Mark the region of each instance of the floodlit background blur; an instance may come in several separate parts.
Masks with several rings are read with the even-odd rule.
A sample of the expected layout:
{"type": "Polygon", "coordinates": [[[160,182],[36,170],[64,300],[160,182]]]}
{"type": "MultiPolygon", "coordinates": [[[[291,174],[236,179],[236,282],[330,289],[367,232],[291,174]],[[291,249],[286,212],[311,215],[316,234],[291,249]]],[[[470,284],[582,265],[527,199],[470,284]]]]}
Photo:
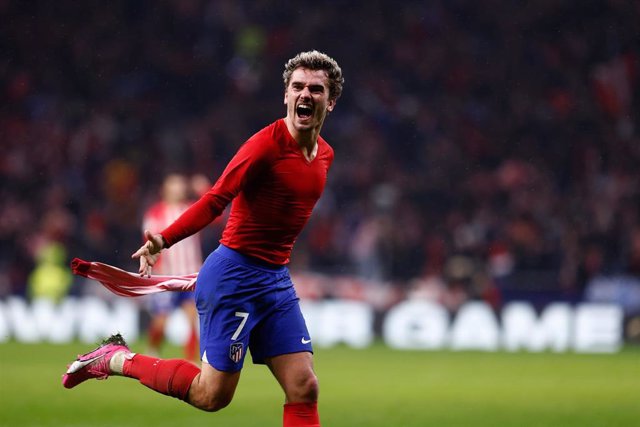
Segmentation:
{"type": "MultiPolygon", "coordinates": [[[[295,248],[291,268],[318,343],[369,347],[359,352],[340,347],[320,350],[315,358],[323,386],[323,420],[329,425],[367,426],[482,425],[631,425],[638,420],[640,312],[640,6],[639,0],[431,1],[342,0],[303,2],[219,0],[0,1],[0,381],[2,425],[145,425],[173,425],[176,414],[193,426],[210,418],[116,379],[106,385],[87,384],[81,393],[63,392],[58,382],[66,361],[93,340],[116,326],[107,320],[124,317],[142,329],[146,317],[131,317],[131,301],[110,296],[99,286],[72,276],[67,266],[74,256],[136,270],[129,255],[140,245],[143,214],[159,197],[163,179],[174,172],[197,178],[192,197],[217,178],[239,145],[262,127],[284,115],[282,72],[285,61],[302,50],[318,49],[334,57],[345,71],[345,92],[321,132],[337,153],[325,192],[295,248]],[[394,347],[444,349],[467,343],[466,349],[557,350],[564,354],[398,352],[375,342],[375,335],[394,347]],[[581,338],[587,349],[617,353],[608,356],[567,354],[581,338]]],[[[220,425],[278,425],[280,393],[266,371],[247,368],[235,404],[219,416],[220,425]]],[[[204,254],[216,247],[224,217],[201,233],[204,254]]]]}
{"type": "MultiPolygon", "coordinates": [[[[128,256],[141,242],[142,213],[157,198],[163,177],[172,171],[205,175],[214,181],[239,144],[263,126],[283,115],[281,72],[285,61],[299,51],[315,48],[333,55],[345,71],[346,91],[322,131],[337,153],[325,193],[294,252],[292,270],[327,275],[310,287],[300,284],[302,294],[315,297],[375,298],[380,307],[411,297],[434,299],[453,311],[468,300],[483,300],[495,307],[517,298],[543,305],[551,301],[614,300],[624,305],[627,319],[640,313],[640,86],[639,5],[638,1],[536,2],[403,1],[401,5],[386,1],[321,1],[277,6],[269,1],[0,1],[1,89],[0,296],[82,294],[83,288],[65,269],[70,258],[77,256],[135,269],[128,256]]],[[[215,247],[220,225],[205,230],[205,252],[215,247]]]]}

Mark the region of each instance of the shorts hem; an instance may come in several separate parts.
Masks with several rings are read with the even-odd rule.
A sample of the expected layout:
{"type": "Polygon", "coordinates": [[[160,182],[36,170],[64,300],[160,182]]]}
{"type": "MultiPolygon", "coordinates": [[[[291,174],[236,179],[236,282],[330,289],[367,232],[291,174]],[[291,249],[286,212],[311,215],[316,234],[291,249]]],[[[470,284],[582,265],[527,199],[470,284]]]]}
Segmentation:
{"type": "Polygon", "coordinates": [[[283,351],[279,351],[274,354],[264,355],[266,356],[254,357],[252,353],[252,363],[258,365],[265,365],[265,359],[284,355],[289,354],[301,353],[306,352],[313,354],[315,353],[312,349],[299,349],[301,350],[283,351]]]}
{"type": "Polygon", "coordinates": [[[231,373],[235,373],[241,371],[243,367],[243,365],[231,367],[229,370],[226,366],[222,368],[211,362],[206,362],[202,361],[202,363],[206,363],[213,367],[215,369],[222,372],[231,373]]]}

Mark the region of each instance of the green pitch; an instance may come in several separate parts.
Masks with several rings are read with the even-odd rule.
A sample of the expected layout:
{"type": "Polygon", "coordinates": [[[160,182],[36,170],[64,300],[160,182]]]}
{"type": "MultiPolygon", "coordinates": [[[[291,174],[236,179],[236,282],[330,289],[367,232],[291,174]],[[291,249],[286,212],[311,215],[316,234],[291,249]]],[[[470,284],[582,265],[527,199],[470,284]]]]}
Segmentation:
{"type": "MultiPolygon", "coordinates": [[[[640,348],[629,348],[616,355],[537,354],[426,352],[396,352],[379,345],[366,350],[318,349],[316,356],[316,367],[321,383],[321,418],[325,427],[478,426],[564,426],[631,426],[640,423],[640,348]]],[[[198,411],[177,400],[156,394],[133,380],[115,377],[101,382],[93,380],[71,390],[63,389],[59,381],[66,365],[76,354],[89,350],[87,345],[25,345],[6,343],[0,345],[0,426],[154,426],[234,426],[281,426],[282,392],[265,367],[246,364],[234,402],[227,409],[215,414],[198,411]]],[[[167,357],[179,357],[178,349],[168,348],[167,357]]]]}

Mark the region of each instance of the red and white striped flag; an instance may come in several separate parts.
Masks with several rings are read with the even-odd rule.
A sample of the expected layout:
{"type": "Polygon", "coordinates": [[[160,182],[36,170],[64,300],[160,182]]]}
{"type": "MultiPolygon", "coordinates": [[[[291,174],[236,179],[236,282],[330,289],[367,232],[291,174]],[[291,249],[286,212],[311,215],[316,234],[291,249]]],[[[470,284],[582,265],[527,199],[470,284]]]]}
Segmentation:
{"type": "Polygon", "coordinates": [[[74,258],[71,263],[71,267],[74,274],[89,278],[98,281],[104,286],[112,292],[117,295],[128,297],[134,297],[168,291],[194,291],[198,273],[172,276],[166,275],[158,275],[149,277],[142,277],[138,274],[125,271],[116,267],[103,263],[86,261],[78,258],[74,258]]]}

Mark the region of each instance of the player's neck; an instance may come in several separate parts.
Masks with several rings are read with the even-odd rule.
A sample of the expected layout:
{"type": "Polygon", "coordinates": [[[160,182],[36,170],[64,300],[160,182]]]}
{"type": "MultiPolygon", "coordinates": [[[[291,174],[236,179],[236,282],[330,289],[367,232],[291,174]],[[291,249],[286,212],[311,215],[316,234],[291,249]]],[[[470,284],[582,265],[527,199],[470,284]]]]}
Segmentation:
{"type": "Polygon", "coordinates": [[[305,137],[299,139],[294,136],[294,138],[298,144],[303,155],[308,161],[313,161],[317,154],[318,148],[317,140],[318,138],[319,132],[315,132],[315,136],[310,137],[306,137],[306,133],[301,134],[305,137]]]}
{"type": "Polygon", "coordinates": [[[300,131],[295,128],[292,123],[285,119],[285,121],[288,130],[293,139],[297,142],[305,158],[310,161],[314,159],[317,153],[318,148],[317,143],[320,132],[320,127],[308,129],[309,130],[300,131]]]}
{"type": "Polygon", "coordinates": [[[315,142],[313,146],[309,147],[305,145],[300,144],[300,149],[303,155],[306,159],[306,160],[310,162],[314,160],[317,154],[318,150],[318,146],[317,141],[315,142]]]}

